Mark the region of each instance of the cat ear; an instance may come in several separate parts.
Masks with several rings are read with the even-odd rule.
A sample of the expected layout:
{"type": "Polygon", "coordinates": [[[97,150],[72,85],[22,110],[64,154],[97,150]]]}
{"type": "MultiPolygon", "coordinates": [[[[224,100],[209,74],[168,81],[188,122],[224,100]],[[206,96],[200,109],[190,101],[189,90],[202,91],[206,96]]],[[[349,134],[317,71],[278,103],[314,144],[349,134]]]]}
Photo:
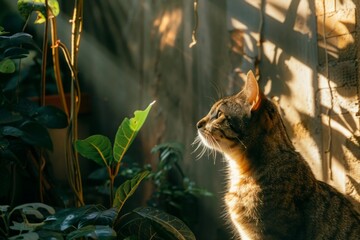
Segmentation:
{"type": "Polygon", "coordinates": [[[260,107],[261,99],[261,92],[260,94],[258,83],[252,71],[250,70],[247,74],[247,78],[244,89],[243,90],[247,98],[248,104],[249,102],[252,107],[251,110],[254,111],[255,111],[260,107]]]}

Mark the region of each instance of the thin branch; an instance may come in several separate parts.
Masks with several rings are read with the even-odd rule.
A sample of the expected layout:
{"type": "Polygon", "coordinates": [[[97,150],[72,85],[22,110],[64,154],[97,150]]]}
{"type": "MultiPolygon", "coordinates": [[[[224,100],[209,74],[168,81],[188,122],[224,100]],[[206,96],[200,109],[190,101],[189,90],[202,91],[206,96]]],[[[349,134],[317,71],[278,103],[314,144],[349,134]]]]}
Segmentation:
{"type": "Polygon", "coordinates": [[[325,54],[325,75],[327,79],[327,82],[330,95],[330,107],[327,111],[328,121],[328,138],[327,149],[325,150],[327,165],[327,172],[330,179],[331,180],[333,180],[332,171],[332,133],[331,116],[333,109],[334,105],[333,100],[333,95],[331,86],[331,82],[329,78],[329,74],[328,55],[327,45],[326,32],[326,28],[325,23],[326,19],[325,8],[326,10],[325,2],[327,1],[323,1],[323,7],[324,11],[323,16],[323,29],[322,27],[323,33],[323,39],[325,54]]]}

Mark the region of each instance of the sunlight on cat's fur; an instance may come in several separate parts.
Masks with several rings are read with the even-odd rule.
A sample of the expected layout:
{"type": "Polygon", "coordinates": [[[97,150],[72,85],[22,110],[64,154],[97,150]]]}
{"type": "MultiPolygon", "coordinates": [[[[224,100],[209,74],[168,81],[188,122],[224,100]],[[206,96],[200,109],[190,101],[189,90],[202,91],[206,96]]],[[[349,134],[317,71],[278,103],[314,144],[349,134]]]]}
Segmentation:
{"type": "Polygon", "coordinates": [[[192,145],[197,145],[194,151],[192,152],[197,152],[201,147],[200,153],[195,157],[198,159],[202,158],[205,154],[206,152],[208,157],[211,155],[212,155],[214,160],[214,165],[217,154],[216,149],[215,151],[214,146],[216,143],[215,139],[209,138],[209,140],[202,139],[203,136],[197,135],[192,145]],[[204,143],[204,141],[209,142],[211,146],[206,146],[204,143]]]}
{"type": "Polygon", "coordinates": [[[305,159],[296,150],[287,134],[286,129],[279,113],[278,106],[272,102],[260,91],[254,74],[250,71],[244,88],[238,94],[220,99],[211,108],[208,114],[197,123],[198,134],[192,145],[197,145],[195,151],[201,150],[197,157],[201,159],[207,152],[209,158],[212,154],[215,160],[217,151],[222,154],[227,164],[226,172],[228,189],[225,194],[226,212],[225,217],[236,230],[237,235],[243,239],[255,240],[270,239],[348,239],[359,239],[360,233],[360,216],[351,204],[348,199],[329,185],[316,179],[305,159]]]}

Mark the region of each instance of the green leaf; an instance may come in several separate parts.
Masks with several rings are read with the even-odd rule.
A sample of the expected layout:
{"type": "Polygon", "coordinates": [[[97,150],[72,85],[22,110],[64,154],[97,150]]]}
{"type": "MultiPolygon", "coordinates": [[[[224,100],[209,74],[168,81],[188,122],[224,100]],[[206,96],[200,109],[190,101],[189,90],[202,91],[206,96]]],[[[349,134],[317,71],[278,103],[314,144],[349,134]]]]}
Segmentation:
{"type": "Polygon", "coordinates": [[[44,230],[36,230],[36,233],[39,235],[39,239],[44,240],[63,240],[65,239],[61,233],[59,232],[50,231],[44,230]]]}
{"type": "Polygon", "coordinates": [[[20,137],[24,134],[21,130],[15,127],[10,126],[6,126],[1,129],[1,133],[5,136],[20,137]]]}
{"type": "Polygon", "coordinates": [[[10,229],[20,231],[20,232],[25,231],[33,231],[34,229],[34,227],[29,224],[28,224],[24,222],[20,222],[12,221],[13,225],[9,227],[10,229]]]}
{"type": "Polygon", "coordinates": [[[11,59],[5,59],[1,61],[0,62],[0,73],[11,73],[15,72],[16,69],[15,64],[11,59]]]}
{"type": "Polygon", "coordinates": [[[61,110],[53,106],[43,106],[38,108],[33,116],[38,122],[44,125],[48,128],[65,128],[68,124],[68,119],[66,114],[61,110]]]}
{"type": "Polygon", "coordinates": [[[162,236],[157,232],[156,228],[152,225],[150,220],[144,218],[137,214],[133,212],[131,212],[121,217],[121,221],[116,225],[114,227],[118,235],[119,240],[120,239],[134,240],[145,239],[152,239],[156,240],[163,239],[171,240],[170,238],[166,238],[162,236]]]}
{"type": "MultiPolygon", "coordinates": [[[[38,15],[36,20],[35,23],[39,24],[45,22],[46,18],[46,9],[45,0],[18,0],[17,4],[19,13],[26,19],[28,18],[31,13],[35,11],[38,15]]],[[[60,11],[59,4],[57,0],[48,0],[48,4],[49,8],[54,16],[58,15],[60,11]]]]}
{"type": "Polygon", "coordinates": [[[55,214],[47,217],[44,222],[45,222],[43,229],[48,230],[66,232],[68,232],[74,229],[82,218],[86,215],[87,215],[93,212],[104,211],[104,208],[100,206],[88,205],[85,206],[77,208],[69,208],[60,210],[55,214]]]}
{"type": "Polygon", "coordinates": [[[24,58],[29,54],[29,50],[19,47],[9,47],[11,48],[7,48],[4,52],[4,57],[7,58],[15,59],[24,58]]]}
{"type": "Polygon", "coordinates": [[[22,117],[19,113],[15,112],[12,112],[5,109],[0,109],[0,123],[1,125],[13,123],[22,119],[22,117]]]}
{"type": "Polygon", "coordinates": [[[33,41],[32,35],[31,35],[27,33],[19,32],[21,33],[16,33],[10,36],[0,36],[0,48],[2,48],[10,46],[17,46],[21,44],[31,44],[35,43],[33,41]]]}
{"type": "Polygon", "coordinates": [[[118,212],[120,212],[124,204],[127,200],[128,198],[132,196],[135,191],[138,187],[141,182],[145,177],[149,175],[150,171],[145,171],[136,175],[133,179],[125,181],[123,184],[118,187],[116,192],[115,194],[115,198],[113,203],[113,207],[118,209],[118,212]]]}
{"type": "Polygon", "coordinates": [[[40,236],[35,232],[28,232],[30,233],[26,233],[15,236],[8,238],[10,240],[36,240],[40,239],[40,236]]]}
{"type": "Polygon", "coordinates": [[[77,140],[75,143],[75,147],[76,151],[84,157],[85,157],[94,161],[100,165],[109,167],[112,161],[111,143],[109,139],[105,136],[101,135],[94,135],[82,140],[77,140]]]}
{"type": "Polygon", "coordinates": [[[128,118],[125,118],[119,127],[117,132],[116,134],[115,141],[113,149],[113,153],[114,159],[117,163],[121,162],[126,152],[135,138],[137,134],[143,125],[153,104],[156,102],[154,100],[145,110],[141,111],[135,111],[134,113],[134,117],[129,120],[128,118]]]}
{"type": "Polygon", "coordinates": [[[54,208],[50,206],[43,203],[28,203],[17,206],[13,209],[10,214],[15,211],[18,210],[22,211],[25,215],[26,214],[29,212],[31,212],[32,215],[34,212],[29,210],[35,210],[39,212],[40,213],[36,214],[38,218],[42,218],[43,217],[41,213],[37,210],[40,209],[44,209],[50,214],[55,214],[55,212],[54,208]]]}
{"type": "Polygon", "coordinates": [[[150,220],[154,223],[158,225],[161,229],[174,236],[174,239],[185,240],[189,240],[196,239],[194,235],[190,229],[179,219],[162,211],[153,208],[147,207],[143,208],[139,208],[134,210],[134,212],[143,217],[150,220]]]}
{"type": "Polygon", "coordinates": [[[106,209],[108,210],[94,212],[86,215],[80,220],[78,224],[78,228],[81,228],[90,225],[103,225],[112,226],[112,225],[114,221],[117,216],[117,209],[113,208],[109,208],[111,209],[106,209]]]}
{"type": "Polygon", "coordinates": [[[19,211],[23,217],[24,221],[20,222],[12,221],[13,225],[9,227],[11,228],[9,229],[20,231],[20,232],[25,231],[31,231],[35,230],[38,226],[42,225],[41,221],[45,218],[44,214],[44,210],[46,210],[47,214],[54,214],[55,212],[54,208],[48,205],[41,203],[28,203],[26,204],[20,205],[16,207],[9,213],[9,217],[8,218],[10,219],[12,214],[19,211]],[[33,219],[34,222],[31,222],[27,219],[33,219]],[[34,219],[36,218],[37,220],[34,219]]]}
{"type": "Polygon", "coordinates": [[[0,36],[6,34],[10,33],[9,32],[5,32],[3,27],[1,25],[0,27],[0,36]]]}
{"type": "Polygon", "coordinates": [[[80,228],[68,234],[66,239],[68,240],[79,239],[79,238],[84,237],[92,239],[98,239],[105,240],[116,239],[116,233],[111,227],[98,225],[96,226],[91,225],[80,228]]]}
{"type": "Polygon", "coordinates": [[[26,121],[18,128],[9,126],[5,126],[2,130],[2,134],[6,136],[10,136],[17,137],[21,138],[23,141],[31,145],[47,148],[47,149],[52,150],[53,145],[49,134],[46,128],[39,124],[35,122],[30,121],[26,121]]]}
{"type": "Polygon", "coordinates": [[[163,211],[152,208],[147,207],[143,208],[138,208],[132,211],[131,213],[124,215],[118,225],[115,226],[119,238],[123,239],[130,238],[135,235],[139,239],[160,239],[175,240],[182,239],[191,240],[195,239],[195,237],[191,230],[180,220],[174,216],[170,215],[163,211]]]}
{"type": "Polygon", "coordinates": [[[53,149],[52,141],[48,132],[46,128],[40,124],[35,122],[29,121],[26,122],[20,126],[20,128],[24,133],[24,134],[21,138],[26,142],[33,145],[43,147],[48,149],[51,150],[53,149]]]}

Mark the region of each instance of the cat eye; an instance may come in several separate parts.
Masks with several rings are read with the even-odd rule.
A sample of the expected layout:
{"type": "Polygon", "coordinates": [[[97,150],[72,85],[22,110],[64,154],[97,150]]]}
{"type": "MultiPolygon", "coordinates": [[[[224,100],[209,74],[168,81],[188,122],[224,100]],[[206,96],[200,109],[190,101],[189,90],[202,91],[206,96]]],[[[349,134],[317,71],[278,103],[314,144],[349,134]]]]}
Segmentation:
{"type": "Polygon", "coordinates": [[[223,112],[219,110],[218,109],[216,116],[216,118],[220,118],[223,114],[223,112]]]}

